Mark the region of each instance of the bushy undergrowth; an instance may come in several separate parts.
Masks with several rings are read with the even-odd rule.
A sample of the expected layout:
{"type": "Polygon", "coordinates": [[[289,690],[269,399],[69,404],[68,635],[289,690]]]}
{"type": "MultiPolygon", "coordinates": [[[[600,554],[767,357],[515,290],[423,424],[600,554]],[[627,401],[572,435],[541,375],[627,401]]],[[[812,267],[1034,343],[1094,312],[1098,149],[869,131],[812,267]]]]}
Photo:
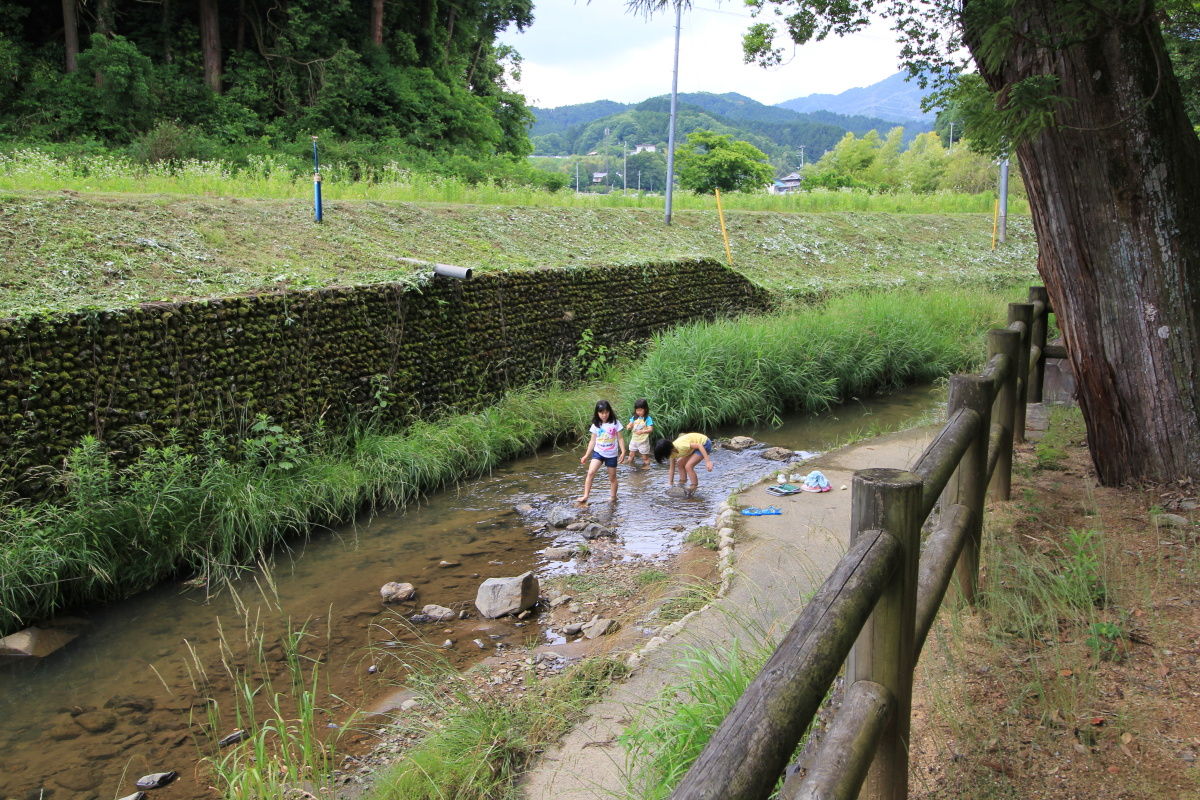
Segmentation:
{"type": "Polygon", "coordinates": [[[790,409],[818,411],[839,399],[936,377],[971,366],[984,354],[982,330],[999,320],[1002,297],[978,292],[916,293],[845,297],[821,308],[773,316],[684,327],[654,338],[643,361],[625,366],[615,392],[592,384],[568,390],[559,386],[515,392],[479,412],[420,421],[399,433],[365,427],[337,433],[321,427],[295,433],[261,419],[248,426],[246,437],[232,443],[211,432],[186,449],[174,436],[146,449],[135,462],[121,468],[100,442],[88,438],[73,450],[58,478],[63,495],[52,502],[0,502],[0,630],[81,602],[129,595],[179,571],[207,576],[254,561],[257,555],[309,527],[347,522],[366,507],[403,505],[423,493],[480,473],[562,435],[582,433],[599,391],[623,407],[637,397],[649,397],[664,433],[731,422],[772,421],[790,409]],[[240,458],[228,457],[230,443],[240,458]]]}

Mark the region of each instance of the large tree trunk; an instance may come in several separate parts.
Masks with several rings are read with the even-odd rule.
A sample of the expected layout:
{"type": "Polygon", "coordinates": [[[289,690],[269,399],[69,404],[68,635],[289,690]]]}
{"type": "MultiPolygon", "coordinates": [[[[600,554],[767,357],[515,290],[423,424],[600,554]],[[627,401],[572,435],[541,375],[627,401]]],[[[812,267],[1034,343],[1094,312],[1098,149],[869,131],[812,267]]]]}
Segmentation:
{"type": "Polygon", "coordinates": [[[384,18],[384,14],[385,0],[372,0],[370,29],[372,42],[377,46],[382,46],[383,42],[384,18]]]}
{"type": "Polygon", "coordinates": [[[76,0],[61,0],[64,28],[65,60],[65,68],[67,73],[74,73],[77,69],[77,58],[79,51],[78,24],[76,10],[76,0]]]}
{"type": "Polygon", "coordinates": [[[222,58],[217,0],[199,0],[201,46],[203,58],[204,81],[212,91],[219,94],[222,89],[222,58]]]}
{"type": "Polygon", "coordinates": [[[1052,74],[1062,81],[1056,93],[1065,98],[1052,125],[1017,146],[1040,249],[1039,266],[1070,353],[1094,462],[1104,484],[1200,478],[1200,395],[1197,388],[1200,330],[1200,143],[1188,120],[1155,17],[1145,11],[1140,18],[1103,17],[1089,33],[1051,0],[1017,0],[1012,12],[1018,28],[1010,51],[1001,64],[989,70],[968,25],[966,31],[984,79],[997,92],[1029,75],[1052,74]]]}

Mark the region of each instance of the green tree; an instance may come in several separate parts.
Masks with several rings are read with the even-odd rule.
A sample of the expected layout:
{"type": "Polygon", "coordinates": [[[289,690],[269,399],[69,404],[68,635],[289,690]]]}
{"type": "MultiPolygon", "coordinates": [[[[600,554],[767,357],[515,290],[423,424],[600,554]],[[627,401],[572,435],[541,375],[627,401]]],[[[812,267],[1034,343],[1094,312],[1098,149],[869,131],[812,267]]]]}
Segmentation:
{"type": "Polygon", "coordinates": [[[678,177],[680,187],[701,194],[710,193],[717,189],[728,191],[758,191],[771,182],[774,172],[763,152],[749,143],[735,140],[729,135],[699,129],[689,134],[686,143],[677,151],[678,177]]]}
{"type": "MultiPolygon", "coordinates": [[[[800,44],[863,29],[872,13],[890,16],[903,36],[910,72],[946,76],[967,66],[958,54],[965,45],[990,96],[977,128],[966,120],[977,145],[1016,152],[1021,165],[1039,244],[1039,268],[1066,339],[1097,470],[1104,484],[1200,478],[1200,317],[1200,182],[1200,147],[1160,27],[1165,18],[1169,29],[1195,30],[1200,13],[1194,0],[970,0],[936,4],[905,0],[757,0],[757,8],[786,14],[788,37],[800,44]]],[[[756,24],[745,42],[748,55],[771,63],[780,57],[773,45],[774,25],[756,24]]]]}

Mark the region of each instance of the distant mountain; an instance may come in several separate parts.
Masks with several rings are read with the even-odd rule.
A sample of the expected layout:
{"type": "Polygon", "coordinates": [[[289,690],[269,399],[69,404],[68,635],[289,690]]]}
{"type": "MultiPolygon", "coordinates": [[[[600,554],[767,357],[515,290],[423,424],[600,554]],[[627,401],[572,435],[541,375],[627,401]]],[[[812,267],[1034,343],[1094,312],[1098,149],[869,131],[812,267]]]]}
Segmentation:
{"type": "Polygon", "coordinates": [[[801,113],[830,112],[841,115],[871,117],[901,124],[909,123],[915,120],[932,123],[936,115],[921,111],[921,103],[924,93],[915,82],[906,81],[906,73],[901,72],[868,87],[853,88],[839,94],[814,94],[778,103],[776,107],[801,113]]]}
{"type": "MultiPolygon", "coordinates": [[[[873,129],[884,134],[897,123],[889,119],[841,115],[825,111],[808,114],[763,104],[741,94],[684,93],[679,95],[679,116],[677,133],[681,142],[692,130],[705,129],[728,134],[753,144],[768,154],[779,169],[787,171],[799,165],[803,149],[806,160],[813,160],[832,147],[849,131],[860,136],[873,129]]],[[[531,108],[535,118],[531,133],[536,155],[582,155],[598,150],[618,148],[623,140],[630,148],[640,144],[665,145],[669,115],[669,96],[661,95],[632,106],[606,100],[552,109],[531,108]]],[[[932,129],[932,121],[909,120],[905,127],[905,142],[918,134],[932,129]]]]}

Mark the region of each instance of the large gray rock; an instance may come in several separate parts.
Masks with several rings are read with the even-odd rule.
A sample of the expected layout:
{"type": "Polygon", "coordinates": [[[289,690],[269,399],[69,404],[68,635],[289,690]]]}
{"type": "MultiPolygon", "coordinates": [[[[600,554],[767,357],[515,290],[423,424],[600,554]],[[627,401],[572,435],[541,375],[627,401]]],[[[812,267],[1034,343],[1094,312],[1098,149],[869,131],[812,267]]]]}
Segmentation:
{"type": "Polygon", "coordinates": [[[515,614],[532,607],[538,602],[539,582],[532,572],[527,572],[519,576],[500,578],[489,578],[480,585],[475,602],[476,607],[484,617],[495,618],[508,614],[515,614]]]}
{"type": "Polygon", "coordinates": [[[0,639],[0,656],[44,657],[52,653],[71,641],[78,636],[74,631],[31,627],[0,639]]]}
{"type": "Polygon", "coordinates": [[[783,447],[770,447],[762,452],[762,457],[770,460],[781,461],[790,461],[794,455],[794,451],[783,447]]]}
{"type": "Polygon", "coordinates": [[[574,522],[578,519],[578,514],[573,510],[560,506],[556,506],[547,513],[547,522],[553,527],[558,528],[562,528],[574,522]]]}
{"type": "Polygon", "coordinates": [[[613,619],[595,617],[587,623],[583,625],[581,629],[586,638],[593,639],[603,636],[615,631],[619,624],[613,619]]]}
{"type": "Polygon", "coordinates": [[[413,599],[416,595],[415,587],[411,583],[389,582],[381,586],[380,593],[383,603],[403,602],[413,599]]]}
{"type": "Polygon", "coordinates": [[[595,523],[590,523],[580,533],[585,539],[592,540],[599,538],[616,538],[616,533],[612,530],[595,523]]]}

